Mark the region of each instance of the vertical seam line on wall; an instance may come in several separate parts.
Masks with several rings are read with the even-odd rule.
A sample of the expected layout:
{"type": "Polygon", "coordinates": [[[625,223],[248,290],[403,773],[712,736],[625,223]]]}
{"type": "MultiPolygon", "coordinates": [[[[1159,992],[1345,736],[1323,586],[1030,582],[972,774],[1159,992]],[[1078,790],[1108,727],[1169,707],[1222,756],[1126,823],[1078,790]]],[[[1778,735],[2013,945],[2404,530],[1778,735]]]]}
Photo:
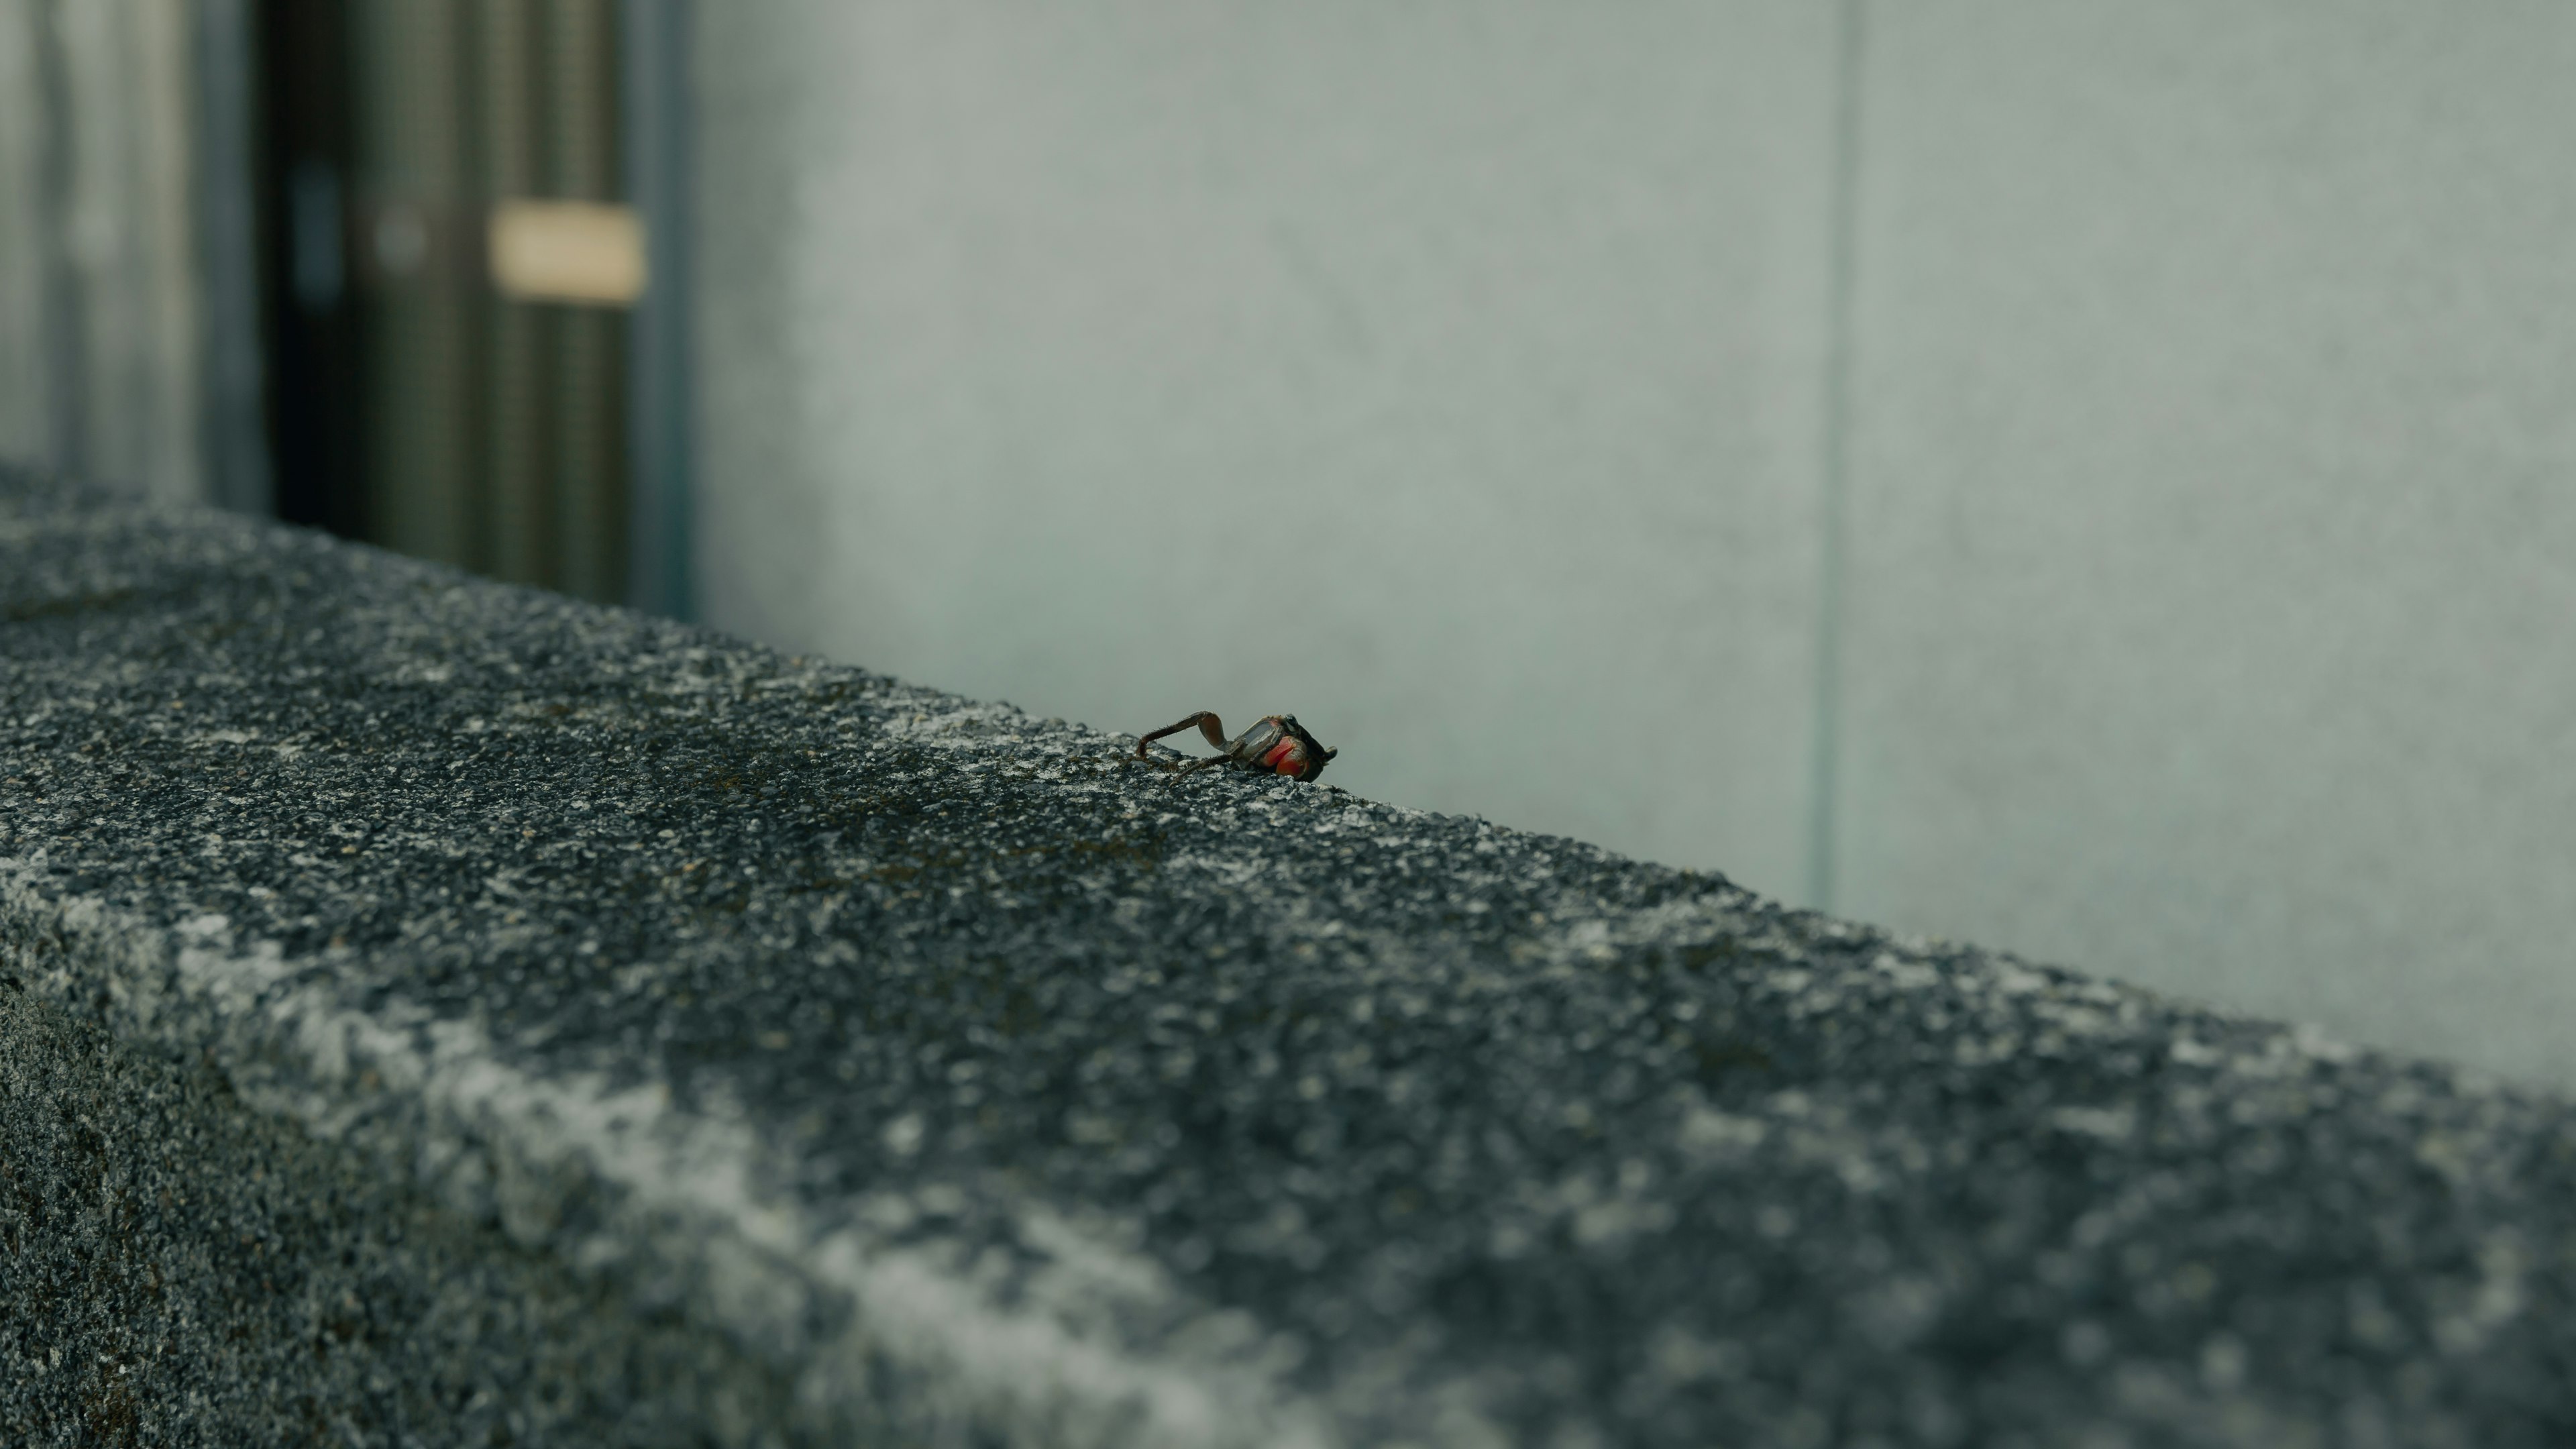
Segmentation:
{"type": "Polygon", "coordinates": [[[1853,311],[1866,0],[1842,0],[1838,12],[1828,226],[1829,264],[1821,414],[1819,567],[1810,774],[1809,854],[1806,875],[1808,904],[1824,912],[1835,908],[1842,743],[1842,676],[1853,311]]]}

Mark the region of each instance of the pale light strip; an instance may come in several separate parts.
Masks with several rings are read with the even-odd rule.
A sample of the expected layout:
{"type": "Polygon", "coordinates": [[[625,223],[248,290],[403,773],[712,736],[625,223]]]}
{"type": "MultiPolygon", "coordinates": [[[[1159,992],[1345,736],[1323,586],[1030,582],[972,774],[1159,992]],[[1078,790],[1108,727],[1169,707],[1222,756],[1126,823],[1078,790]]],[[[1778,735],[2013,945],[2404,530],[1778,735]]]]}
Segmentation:
{"type": "Polygon", "coordinates": [[[643,230],[637,213],[628,206],[585,202],[513,200],[496,203],[488,222],[488,257],[493,282],[502,293],[517,300],[631,307],[642,295],[648,276],[643,230]]]}

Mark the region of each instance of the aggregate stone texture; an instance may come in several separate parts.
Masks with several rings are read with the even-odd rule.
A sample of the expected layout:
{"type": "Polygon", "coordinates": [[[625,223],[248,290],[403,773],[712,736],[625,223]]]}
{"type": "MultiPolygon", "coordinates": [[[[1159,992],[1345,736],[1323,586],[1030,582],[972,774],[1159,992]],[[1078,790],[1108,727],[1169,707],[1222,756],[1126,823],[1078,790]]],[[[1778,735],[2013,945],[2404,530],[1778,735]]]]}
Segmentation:
{"type": "Polygon", "coordinates": [[[22,1449],[42,1445],[614,1442],[683,1445],[705,1442],[707,1423],[739,1441],[780,1430],[787,1377],[674,1313],[634,1313],[597,1282],[359,1166],[288,1119],[246,1108],[214,1066],[121,1047],[99,1026],[0,986],[0,1320],[0,1443],[22,1449]]]}
{"type": "MultiPolygon", "coordinates": [[[[1112,735],[220,514],[150,511],[17,475],[0,485],[0,1441],[1228,1446],[2528,1446],[2576,1443],[2576,1116],[2562,1100],[1953,943],[1897,938],[1593,847],[1226,771],[1175,779],[1112,735]]],[[[1208,705],[1252,716],[1295,701],[1138,700],[1140,726],[1208,705]]]]}

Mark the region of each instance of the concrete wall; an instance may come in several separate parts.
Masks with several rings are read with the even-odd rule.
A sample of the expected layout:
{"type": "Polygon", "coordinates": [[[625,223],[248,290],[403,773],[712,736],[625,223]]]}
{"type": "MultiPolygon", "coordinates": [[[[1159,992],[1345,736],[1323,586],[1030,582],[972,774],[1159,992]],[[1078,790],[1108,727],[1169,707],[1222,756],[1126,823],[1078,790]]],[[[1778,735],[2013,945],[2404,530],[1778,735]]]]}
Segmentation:
{"type": "Polygon", "coordinates": [[[0,0],[0,457],[29,458],[45,455],[47,431],[44,306],[47,234],[36,220],[44,216],[43,96],[39,76],[39,11],[35,0],[0,0]]]}
{"type": "Polygon", "coordinates": [[[1810,712],[1832,11],[1806,3],[1631,5],[1616,28],[1569,7],[1214,6],[817,3],[702,29],[708,465],[701,572],[713,621],[1023,706],[1138,732],[1211,707],[1237,726],[1289,709],[1346,754],[1331,778],[1353,789],[1728,867],[1776,891],[1797,884],[1810,712]]]}
{"type": "Polygon", "coordinates": [[[2576,13],[2554,7],[1987,4],[1873,11],[1861,222],[1848,692],[1847,904],[1866,916],[1962,931],[2266,1011],[2319,1016],[2361,1034],[2576,1081],[2576,654],[2576,244],[2576,13]]]}
{"type": "Polygon", "coordinates": [[[1576,834],[1901,927],[1957,935],[2382,1041],[2572,1083],[2555,1022],[2576,1019],[2576,818],[2555,767],[2576,735],[2576,668],[2556,646],[2576,599],[2574,170],[2576,14],[2531,3],[2432,14],[2417,5],[1744,4],[1197,7],[806,0],[700,29],[704,438],[699,569],[713,622],[955,688],[1131,730],[1213,706],[1235,723],[1284,707],[1346,751],[1329,779],[1388,799],[1576,834]]]}

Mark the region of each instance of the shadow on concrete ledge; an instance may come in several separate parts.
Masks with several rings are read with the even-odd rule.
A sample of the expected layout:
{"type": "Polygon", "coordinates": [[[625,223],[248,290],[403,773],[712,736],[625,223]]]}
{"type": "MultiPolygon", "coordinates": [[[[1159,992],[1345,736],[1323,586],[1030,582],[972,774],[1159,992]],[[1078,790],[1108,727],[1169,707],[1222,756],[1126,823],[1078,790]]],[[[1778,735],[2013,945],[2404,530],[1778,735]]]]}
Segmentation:
{"type": "Polygon", "coordinates": [[[0,1441],[1033,1445],[2538,1445],[2576,1442],[2576,1119],[2563,1102],[1949,943],[1910,940],[1784,908],[1711,877],[1287,781],[1153,772],[1116,737],[219,514],[148,511],[24,476],[0,479],[0,1441]]]}

